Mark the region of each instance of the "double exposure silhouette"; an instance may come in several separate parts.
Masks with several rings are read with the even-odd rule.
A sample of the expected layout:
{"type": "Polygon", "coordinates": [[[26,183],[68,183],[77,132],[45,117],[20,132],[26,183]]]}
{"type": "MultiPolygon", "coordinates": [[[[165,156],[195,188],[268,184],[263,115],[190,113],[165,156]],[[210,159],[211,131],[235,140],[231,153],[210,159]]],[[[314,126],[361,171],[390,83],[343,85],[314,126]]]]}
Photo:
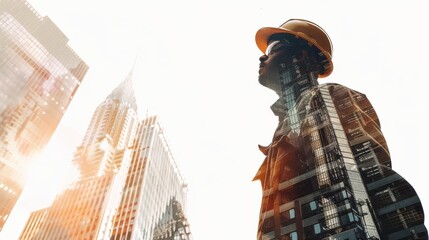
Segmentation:
{"type": "Polygon", "coordinates": [[[267,27],[259,29],[256,35],[257,46],[265,54],[260,57],[259,80],[260,84],[275,91],[280,98],[270,107],[280,121],[270,145],[266,147],[260,146],[260,150],[266,156],[254,179],[261,181],[263,193],[258,230],[258,239],[387,239],[427,239],[423,209],[417,194],[408,182],[393,170],[388,148],[380,128],[380,122],[374,109],[365,95],[341,85],[332,83],[319,85],[318,77],[328,77],[333,70],[332,56],[333,48],[330,38],[321,27],[310,21],[292,18],[277,28],[267,27]]]}

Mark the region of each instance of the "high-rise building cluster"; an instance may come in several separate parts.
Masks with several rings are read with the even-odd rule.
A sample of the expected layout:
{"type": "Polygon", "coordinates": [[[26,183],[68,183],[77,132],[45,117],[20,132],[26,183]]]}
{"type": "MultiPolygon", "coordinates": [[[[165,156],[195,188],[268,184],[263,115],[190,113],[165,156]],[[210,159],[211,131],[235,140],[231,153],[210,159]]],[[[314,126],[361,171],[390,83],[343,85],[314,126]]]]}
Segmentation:
{"type": "MultiPolygon", "coordinates": [[[[275,91],[280,97],[271,107],[279,122],[270,145],[259,149],[266,157],[254,179],[261,181],[263,189],[257,240],[319,240],[371,240],[428,239],[421,203],[413,187],[392,168],[388,147],[381,131],[380,122],[374,109],[365,95],[338,84],[318,84],[318,77],[327,77],[333,70],[331,41],[325,31],[316,24],[306,20],[295,19],[288,21],[278,28],[261,28],[256,35],[257,46],[264,54],[261,58],[259,81],[263,85],[275,91]]],[[[158,116],[146,116],[143,120],[139,119],[132,81],[132,71],[106,98],[95,110],[83,140],[74,153],[72,161],[78,166],[80,174],[78,179],[56,197],[51,206],[32,212],[20,235],[21,240],[40,240],[57,239],[80,240],[84,239],[117,240],[139,239],[152,240],[191,240],[191,235],[186,213],[187,185],[174,158],[158,116]]],[[[47,144],[88,71],[88,65],[67,45],[68,39],[49,18],[40,16],[26,0],[0,0],[0,232],[6,222],[25,185],[25,175],[28,165],[47,144]]]]}
{"type": "MultiPolygon", "coordinates": [[[[189,225],[185,216],[187,185],[175,161],[165,136],[164,130],[157,116],[149,116],[140,121],[138,117],[131,72],[123,82],[109,94],[106,98],[96,109],[81,144],[77,147],[72,160],[79,168],[80,174],[77,180],[56,197],[51,206],[32,213],[21,233],[19,239],[107,239],[111,240],[134,239],[191,239],[189,225]]],[[[3,226],[24,187],[26,166],[48,142],[88,70],[88,66],[67,45],[68,39],[49,18],[40,16],[29,3],[23,0],[1,0],[0,5],[0,231],[3,226]]]]}
{"type": "MultiPolygon", "coordinates": [[[[155,229],[159,231],[168,223],[176,220],[178,206],[186,206],[187,185],[174,159],[158,117],[154,116],[148,117],[139,122],[132,83],[132,73],[96,108],[81,145],[76,150],[73,161],[79,166],[80,178],[56,198],[51,207],[34,212],[31,216],[19,239],[109,239],[113,240],[130,239],[152,239],[155,229]]],[[[188,226],[175,229],[177,235],[182,231],[187,230],[187,239],[191,238],[188,226]]]]}

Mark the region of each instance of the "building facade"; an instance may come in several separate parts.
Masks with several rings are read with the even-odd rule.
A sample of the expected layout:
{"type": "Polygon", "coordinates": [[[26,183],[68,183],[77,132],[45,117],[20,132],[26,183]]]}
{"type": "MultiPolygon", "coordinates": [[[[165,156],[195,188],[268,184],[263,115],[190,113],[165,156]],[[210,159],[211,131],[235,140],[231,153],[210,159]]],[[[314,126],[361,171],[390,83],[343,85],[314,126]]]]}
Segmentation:
{"type": "Polygon", "coordinates": [[[68,39],[48,17],[42,17],[24,0],[1,0],[0,5],[0,230],[1,230],[21,193],[25,182],[25,175],[27,163],[38,154],[48,142],[55,130],[89,68],[74,51],[67,45],[68,39]]]}
{"type": "Polygon", "coordinates": [[[112,239],[151,239],[155,225],[159,220],[170,200],[175,198],[182,204],[186,204],[186,185],[175,162],[157,116],[149,117],[142,121],[138,121],[137,110],[132,83],[131,73],[96,109],[81,145],[77,149],[73,160],[80,168],[80,179],[57,197],[51,207],[47,208],[45,216],[36,228],[31,226],[36,221],[32,214],[19,239],[112,239]]]}
{"type": "Polygon", "coordinates": [[[34,234],[39,232],[40,227],[45,220],[45,218],[47,213],[47,209],[41,209],[31,213],[31,215],[27,224],[23,230],[23,231],[25,234],[25,236],[22,236],[22,238],[27,239],[35,239],[36,236],[34,234]]]}
{"type": "Polygon", "coordinates": [[[156,225],[153,236],[153,240],[191,240],[191,234],[188,221],[184,213],[182,206],[178,201],[173,198],[167,206],[160,220],[156,225]]]}
{"type": "Polygon", "coordinates": [[[129,169],[122,199],[115,218],[111,240],[132,239],[152,239],[154,230],[158,225],[172,219],[173,215],[166,218],[165,213],[173,198],[185,208],[186,202],[187,185],[174,159],[158,117],[155,116],[147,118],[141,122],[134,143],[134,148],[131,165],[129,169]]]}
{"type": "Polygon", "coordinates": [[[380,128],[380,123],[375,111],[365,95],[338,84],[318,84],[318,76],[327,77],[333,69],[331,58],[332,48],[329,37],[318,25],[305,20],[290,20],[278,28],[263,28],[257,32],[257,46],[266,54],[261,57],[261,64],[259,80],[261,84],[275,91],[281,97],[271,108],[280,121],[276,130],[271,145],[259,148],[266,157],[255,178],[261,181],[263,192],[258,232],[258,239],[314,240],[319,239],[333,240],[338,239],[428,239],[427,231],[424,225],[424,216],[422,206],[416,193],[410,184],[393,170],[387,145],[380,128]]]}

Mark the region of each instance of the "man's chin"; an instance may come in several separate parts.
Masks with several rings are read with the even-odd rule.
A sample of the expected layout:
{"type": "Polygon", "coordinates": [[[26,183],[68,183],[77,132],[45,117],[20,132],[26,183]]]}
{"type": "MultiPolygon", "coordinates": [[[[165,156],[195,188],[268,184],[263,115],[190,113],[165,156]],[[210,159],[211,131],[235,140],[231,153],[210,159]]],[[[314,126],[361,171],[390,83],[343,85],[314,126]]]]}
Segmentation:
{"type": "Polygon", "coordinates": [[[263,77],[260,75],[258,79],[259,83],[263,86],[272,90],[276,92],[280,92],[281,90],[280,84],[276,82],[263,77]]]}

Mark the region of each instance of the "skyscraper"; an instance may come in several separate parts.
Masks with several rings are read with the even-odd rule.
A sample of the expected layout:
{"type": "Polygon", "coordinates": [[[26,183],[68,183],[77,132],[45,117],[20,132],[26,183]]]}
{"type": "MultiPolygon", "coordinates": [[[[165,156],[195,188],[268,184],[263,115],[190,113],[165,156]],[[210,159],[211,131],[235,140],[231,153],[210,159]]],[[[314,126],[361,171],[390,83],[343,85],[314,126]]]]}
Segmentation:
{"type": "Polygon", "coordinates": [[[76,150],[73,161],[80,167],[80,179],[57,197],[51,207],[32,214],[19,239],[151,239],[155,226],[161,219],[172,199],[177,199],[182,205],[186,205],[186,185],[176,164],[157,116],[149,117],[139,123],[137,113],[137,107],[132,86],[132,73],[98,106],[94,113],[81,145],[76,150]]]}
{"type": "Polygon", "coordinates": [[[25,173],[28,162],[36,156],[48,142],[60,121],[86,73],[89,68],[72,49],[67,45],[68,39],[48,17],[42,17],[25,0],[1,0],[0,5],[0,230],[1,230],[21,193],[25,182],[25,173]]]}
{"type": "Polygon", "coordinates": [[[186,201],[187,185],[174,159],[158,117],[154,116],[147,118],[141,122],[134,143],[132,161],[129,169],[122,199],[115,218],[113,231],[111,240],[132,239],[152,239],[154,229],[160,224],[172,220],[173,216],[169,215],[165,217],[173,199],[186,208],[186,201]]]}
{"type": "Polygon", "coordinates": [[[255,178],[261,181],[263,192],[258,232],[258,239],[286,239],[290,240],[311,239],[428,239],[427,231],[424,225],[424,216],[422,206],[416,193],[410,184],[393,170],[387,145],[380,128],[380,123],[375,111],[365,95],[338,84],[318,84],[318,77],[327,77],[333,70],[331,41],[325,31],[314,23],[299,19],[294,19],[286,22],[278,28],[261,28],[256,35],[256,41],[260,50],[265,53],[261,58],[259,82],[279,94],[279,100],[270,107],[279,119],[279,124],[276,130],[271,145],[259,148],[266,157],[255,178]]]}

